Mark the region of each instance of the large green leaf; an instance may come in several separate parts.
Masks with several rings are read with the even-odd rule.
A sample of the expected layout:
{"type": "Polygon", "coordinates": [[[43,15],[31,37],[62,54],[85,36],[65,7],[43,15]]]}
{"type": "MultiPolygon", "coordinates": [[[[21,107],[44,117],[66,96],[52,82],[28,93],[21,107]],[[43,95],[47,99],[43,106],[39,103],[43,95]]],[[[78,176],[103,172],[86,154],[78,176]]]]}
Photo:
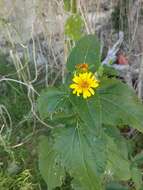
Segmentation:
{"type": "Polygon", "coordinates": [[[57,160],[58,156],[56,152],[52,149],[52,144],[49,139],[49,138],[45,136],[41,136],[39,144],[39,166],[40,172],[43,178],[47,184],[48,186],[48,190],[51,190],[56,187],[61,185],[62,183],[63,178],[64,180],[65,173],[64,169],[61,165],[57,160]]]}
{"type": "Polygon", "coordinates": [[[70,99],[76,112],[80,117],[86,124],[87,126],[91,126],[97,129],[97,135],[100,130],[102,124],[115,126],[118,125],[129,125],[137,129],[142,132],[143,132],[143,107],[141,103],[137,98],[133,90],[125,84],[115,79],[103,79],[100,83],[100,87],[96,90],[96,94],[92,97],[86,100],[81,97],[77,97],[76,95],[71,95],[70,99]]]}
{"type": "Polygon", "coordinates": [[[67,102],[67,93],[63,90],[53,87],[49,87],[45,90],[41,92],[43,93],[41,93],[39,98],[38,99],[38,110],[40,114],[40,115],[42,118],[46,118],[51,113],[53,113],[58,110],[65,106],[67,104],[66,100],[67,102]]]}
{"type": "Polygon", "coordinates": [[[96,35],[89,35],[80,39],[72,50],[71,53],[68,58],[67,63],[67,67],[69,71],[73,72],[75,69],[75,65],[78,64],[87,63],[92,71],[94,71],[99,68],[100,62],[100,44],[95,36],[96,35]]]}
{"type": "MultiPolygon", "coordinates": [[[[97,97],[100,99],[101,105],[102,119],[104,124],[118,125],[122,124],[123,125],[129,125],[137,129],[142,132],[143,132],[143,124],[142,126],[143,120],[143,107],[142,103],[138,100],[133,89],[130,88],[127,84],[123,83],[118,80],[114,79],[103,79],[105,80],[101,81],[101,85],[98,91],[97,92],[97,97]]],[[[96,100],[96,95],[95,98],[96,100]]]]}
{"type": "Polygon", "coordinates": [[[91,133],[88,131],[82,130],[80,126],[70,127],[58,129],[54,132],[55,142],[54,146],[54,150],[60,155],[62,162],[62,163],[74,178],[74,181],[78,181],[83,190],[99,190],[103,189],[101,187],[100,174],[104,172],[106,165],[106,144],[103,139],[104,138],[96,138],[94,134],[95,133],[91,133]]]}

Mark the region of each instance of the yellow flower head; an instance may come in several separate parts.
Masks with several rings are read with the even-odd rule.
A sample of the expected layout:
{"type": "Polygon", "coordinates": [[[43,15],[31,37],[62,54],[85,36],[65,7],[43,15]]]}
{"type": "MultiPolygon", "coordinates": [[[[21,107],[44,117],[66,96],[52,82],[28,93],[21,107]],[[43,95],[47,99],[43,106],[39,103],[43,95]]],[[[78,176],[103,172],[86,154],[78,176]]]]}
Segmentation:
{"type": "Polygon", "coordinates": [[[95,91],[94,93],[95,87],[96,89],[99,85],[99,82],[91,72],[87,72],[85,73],[75,74],[72,80],[74,83],[70,85],[70,88],[73,89],[73,94],[77,94],[75,95],[80,96],[82,94],[83,94],[83,98],[87,99],[85,98],[92,96],[90,95],[94,95],[95,91]]]}

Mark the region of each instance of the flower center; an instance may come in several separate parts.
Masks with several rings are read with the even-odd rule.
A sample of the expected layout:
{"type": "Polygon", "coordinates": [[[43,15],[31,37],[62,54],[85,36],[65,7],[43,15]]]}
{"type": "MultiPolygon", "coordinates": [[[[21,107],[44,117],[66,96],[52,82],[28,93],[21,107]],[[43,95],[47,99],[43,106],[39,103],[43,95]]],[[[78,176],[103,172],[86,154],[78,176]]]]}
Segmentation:
{"type": "Polygon", "coordinates": [[[86,81],[82,81],[81,86],[80,84],[81,88],[88,88],[89,87],[89,83],[86,81]]]}

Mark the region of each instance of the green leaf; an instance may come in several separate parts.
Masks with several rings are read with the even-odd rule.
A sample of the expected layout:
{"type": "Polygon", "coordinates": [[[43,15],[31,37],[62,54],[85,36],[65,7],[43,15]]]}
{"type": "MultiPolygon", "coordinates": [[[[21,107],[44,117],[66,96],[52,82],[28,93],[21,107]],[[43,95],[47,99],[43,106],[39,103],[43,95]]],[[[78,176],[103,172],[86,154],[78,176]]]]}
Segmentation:
{"type": "Polygon", "coordinates": [[[143,152],[141,152],[137,154],[133,159],[133,164],[140,165],[142,165],[143,163],[143,152]]]}
{"type": "Polygon", "coordinates": [[[94,127],[97,132],[97,136],[102,124],[115,126],[118,125],[129,125],[134,128],[140,130],[138,131],[143,132],[143,126],[142,128],[143,118],[143,107],[141,103],[137,98],[133,90],[123,83],[118,80],[114,79],[104,79],[100,81],[100,86],[96,91],[95,95],[86,100],[81,97],[76,97],[78,96],[72,94],[70,98],[76,113],[78,114],[82,121],[84,121],[87,126],[90,127],[94,127]]]}
{"type": "Polygon", "coordinates": [[[113,139],[108,136],[107,137],[108,141],[107,142],[107,156],[108,161],[106,173],[112,177],[112,176],[116,179],[125,181],[130,179],[131,178],[130,163],[128,159],[127,149],[126,152],[124,148],[122,151],[122,147],[118,146],[113,139]]]}
{"type": "Polygon", "coordinates": [[[143,184],[140,189],[141,190],[143,190],[143,184]]]}
{"type": "Polygon", "coordinates": [[[74,177],[74,181],[78,182],[82,188],[84,190],[84,189],[89,190],[101,190],[101,183],[100,178],[99,176],[104,172],[106,165],[106,154],[105,150],[106,144],[102,138],[96,138],[94,134],[95,133],[89,133],[89,131],[81,130],[83,129],[79,126],[75,127],[67,127],[59,129],[57,129],[54,133],[55,140],[54,149],[59,154],[62,161],[62,163],[73,177],[74,177]]]}
{"type": "Polygon", "coordinates": [[[110,66],[103,65],[103,75],[106,76],[114,77],[119,76],[119,71],[116,70],[112,67],[108,67],[110,66]]]}
{"type": "Polygon", "coordinates": [[[100,65],[101,58],[100,53],[100,44],[95,36],[96,35],[89,35],[82,38],[77,42],[75,46],[72,50],[68,58],[67,63],[67,69],[71,72],[73,72],[75,69],[75,65],[78,64],[87,63],[92,71],[95,71],[100,65]]]}
{"type": "Polygon", "coordinates": [[[68,13],[71,9],[71,0],[64,0],[64,7],[65,11],[68,11],[68,13]]]}
{"type": "Polygon", "coordinates": [[[40,172],[43,178],[47,184],[48,186],[48,190],[51,190],[56,187],[61,185],[62,183],[63,178],[64,180],[65,173],[64,169],[61,165],[57,160],[58,156],[56,152],[52,149],[52,144],[49,139],[49,138],[45,136],[41,136],[39,144],[39,150],[38,148],[39,154],[39,166],[40,172]]]}
{"type": "MultiPolygon", "coordinates": [[[[130,126],[135,128],[142,132],[143,132],[143,126],[142,128],[143,119],[142,115],[143,111],[143,107],[142,103],[138,100],[133,89],[132,89],[127,85],[115,79],[103,79],[105,80],[101,81],[101,85],[97,92],[97,96],[100,100],[101,104],[102,119],[104,124],[118,125],[122,124],[123,125],[130,125],[130,126]]],[[[96,100],[96,95],[95,98],[96,100]]]]}
{"type": "Polygon", "coordinates": [[[97,98],[96,101],[96,105],[91,103],[90,104],[90,99],[89,101],[84,99],[81,97],[76,97],[75,95],[71,95],[70,98],[71,101],[75,110],[75,113],[77,113],[81,119],[87,126],[87,127],[92,128],[94,128],[95,129],[97,134],[96,134],[97,136],[99,131],[100,133],[101,123],[102,125],[100,118],[101,120],[100,115],[100,107],[99,102],[97,105],[97,98]]]}
{"type": "Polygon", "coordinates": [[[53,114],[53,119],[55,123],[60,124],[58,123],[62,124],[71,125],[76,123],[77,119],[76,114],[72,113],[66,113],[65,115],[65,112],[60,112],[56,113],[54,116],[53,114]]]}
{"type": "Polygon", "coordinates": [[[105,173],[111,177],[111,178],[113,177],[116,179],[121,180],[125,180],[123,181],[130,179],[131,175],[130,166],[131,165],[129,160],[128,157],[128,150],[127,143],[124,137],[122,136],[121,135],[119,129],[111,126],[104,126],[104,131],[106,135],[107,141],[107,159],[108,163],[107,165],[107,169],[105,173]]]}
{"type": "Polygon", "coordinates": [[[71,16],[67,19],[65,26],[65,34],[73,40],[75,41],[80,39],[82,37],[83,33],[82,31],[84,26],[84,22],[79,14],[75,14],[71,16]]]}
{"type": "Polygon", "coordinates": [[[108,185],[106,190],[127,190],[129,189],[120,184],[116,182],[113,182],[109,184],[108,185]]]}
{"type": "Polygon", "coordinates": [[[39,98],[38,101],[38,110],[40,114],[40,115],[43,119],[49,116],[50,113],[53,113],[59,109],[61,109],[62,106],[66,105],[67,95],[65,91],[58,89],[54,87],[49,87],[41,93],[39,98]]]}
{"type": "Polygon", "coordinates": [[[120,134],[120,130],[114,126],[103,126],[105,127],[104,130],[105,134],[109,136],[108,137],[112,138],[112,139],[118,148],[117,148],[122,155],[124,155],[125,158],[128,159],[128,149],[127,140],[120,134]]]}
{"type": "Polygon", "coordinates": [[[136,190],[139,190],[141,188],[142,184],[142,176],[141,172],[138,168],[134,166],[134,167],[131,168],[131,173],[132,177],[131,175],[133,181],[135,185],[136,190]]]}

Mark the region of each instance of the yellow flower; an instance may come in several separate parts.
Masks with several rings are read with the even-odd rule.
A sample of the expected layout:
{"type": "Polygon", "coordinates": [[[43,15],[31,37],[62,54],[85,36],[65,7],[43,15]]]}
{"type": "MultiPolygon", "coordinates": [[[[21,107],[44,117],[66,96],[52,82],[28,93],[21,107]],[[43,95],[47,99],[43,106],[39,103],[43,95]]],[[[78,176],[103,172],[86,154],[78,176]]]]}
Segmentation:
{"type": "Polygon", "coordinates": [[[99,85],[99,82],[91,72],[87,72],[85,73],[75,74],[72,80],[74,83],[70,85],[70,88],[73,89],[73,94],[77,94],[75,95],[80,96],[82,94],[83,94],[83,98],[87,99],[85,98],[92,96],[90,95],[94,95],[95,91],[94,93],[95,87],[96,89],[99,85]]]}

